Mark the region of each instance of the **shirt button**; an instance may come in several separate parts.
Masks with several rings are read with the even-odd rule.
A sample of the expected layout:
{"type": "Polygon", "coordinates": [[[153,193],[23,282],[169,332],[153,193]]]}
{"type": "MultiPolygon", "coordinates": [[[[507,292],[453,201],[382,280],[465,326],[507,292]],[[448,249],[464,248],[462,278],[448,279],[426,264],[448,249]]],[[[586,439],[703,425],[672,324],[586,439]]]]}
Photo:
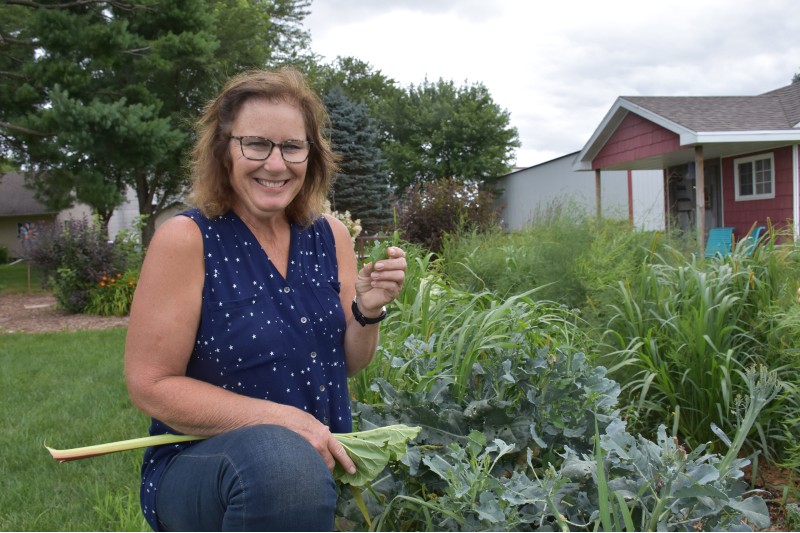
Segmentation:
{"type": "Polygon", "coordinates": [[[314,351],[313,350],[310,354],[311,358],[314,359],[317,357],[317,353],[314,351]]]}
{"type": "Polygon", "coordinates": [[[304,324],[307,323],[308,319],[305,317],[301,317],[300,321],[304,324]]]}
{"type": "Polygon", "coordinates": [[[319,390],[322,391],[320,392],[325,391],[325,387],[324,385],[320,385],[319,390]]]}
{"type": "Polygon", "coordinates": [[[291,288],[287,286],[283,288],[284,293],[287,293],[291,292],[291,288]]]}

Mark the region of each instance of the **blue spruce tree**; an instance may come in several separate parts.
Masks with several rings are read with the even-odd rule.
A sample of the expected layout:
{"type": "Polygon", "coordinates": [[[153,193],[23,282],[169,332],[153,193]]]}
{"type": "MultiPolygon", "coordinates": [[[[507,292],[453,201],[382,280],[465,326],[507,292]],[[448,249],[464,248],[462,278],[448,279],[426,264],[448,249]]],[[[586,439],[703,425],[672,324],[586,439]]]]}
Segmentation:
{"type": "Polygon", "coordinates": [[[349,211],[354,219],[359,218],[365,234],[374,234],[390,229],[392,222],[391,197],[392,193],[388,171],[384,168],[384,164],[378,144],[379,140],[378,133],[366,105],[349,99],[339,87],[334,87],[323,98],[331,119],[330,136],[333,150],[341,156],[340,170],[333,185],[330,201],[332,209],[340,212],[349,211]]]}

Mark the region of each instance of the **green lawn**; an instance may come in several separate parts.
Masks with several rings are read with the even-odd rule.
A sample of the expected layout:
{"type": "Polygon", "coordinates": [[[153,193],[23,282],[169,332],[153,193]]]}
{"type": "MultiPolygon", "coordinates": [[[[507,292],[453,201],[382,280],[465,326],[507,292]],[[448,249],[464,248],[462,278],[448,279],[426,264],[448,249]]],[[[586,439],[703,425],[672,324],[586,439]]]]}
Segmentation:
{"type": "Polygon", "coordinates": [[[7,292],[21,293],[22,292],[28,292],[29,288],[31,292],[42,292],[39,272],[34,268],[28,269],[28,263],[21,263],[0,265],[0,293],[7,292]]]}
{"type": "Polygon", "coordinates": [[[44,447],[68,448],[147,435],[148,420],[131,405],[125,388],[123,372],[124,329],[34,334],[0,334],[0,388],[2,398],[0,437],[0,531],[149,531],[139,511],[138,500],[140,450],[61,464],[54,461],[44,447]]]}

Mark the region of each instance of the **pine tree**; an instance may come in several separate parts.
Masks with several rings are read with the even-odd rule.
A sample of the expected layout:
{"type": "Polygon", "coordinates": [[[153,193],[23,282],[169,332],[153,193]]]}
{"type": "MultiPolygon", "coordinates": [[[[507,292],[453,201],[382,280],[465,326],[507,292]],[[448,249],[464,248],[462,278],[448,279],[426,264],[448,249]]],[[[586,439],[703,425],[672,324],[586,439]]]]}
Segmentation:
{"type": "Polygon", "coordinates": [[[331,195],[331,208],[340,212],[349,211],[354,219],[359,218],[366,234],[374,234],[388,228],[392,222],[391,203],[390,199],[392,192],[389,182],[389,176],[383,165],[380,149],[378,145],[379,139],[377,130],[365,104],[350,100],[339,87],[334,87],[325,95],[324,99],[332,124],[330,135],[333,150],[341,156],[340,171],[336,177],[331,195]]]}

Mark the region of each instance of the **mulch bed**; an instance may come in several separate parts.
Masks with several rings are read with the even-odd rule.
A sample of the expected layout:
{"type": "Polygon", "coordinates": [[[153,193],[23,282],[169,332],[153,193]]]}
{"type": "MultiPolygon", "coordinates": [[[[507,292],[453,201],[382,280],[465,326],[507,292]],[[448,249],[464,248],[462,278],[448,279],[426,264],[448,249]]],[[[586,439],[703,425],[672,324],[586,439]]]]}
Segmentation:
{"type": "Polygon", "coordinates": [[[0,294],[0,334],[20,332],[34,333],[58,331],[69,331],[93,329],[101,329],[127,326],[129,317],[108,317],[79,314],[70,314],[56,308],[55,299],[48,293],[36,293],[22,294],[0,294]]]}

